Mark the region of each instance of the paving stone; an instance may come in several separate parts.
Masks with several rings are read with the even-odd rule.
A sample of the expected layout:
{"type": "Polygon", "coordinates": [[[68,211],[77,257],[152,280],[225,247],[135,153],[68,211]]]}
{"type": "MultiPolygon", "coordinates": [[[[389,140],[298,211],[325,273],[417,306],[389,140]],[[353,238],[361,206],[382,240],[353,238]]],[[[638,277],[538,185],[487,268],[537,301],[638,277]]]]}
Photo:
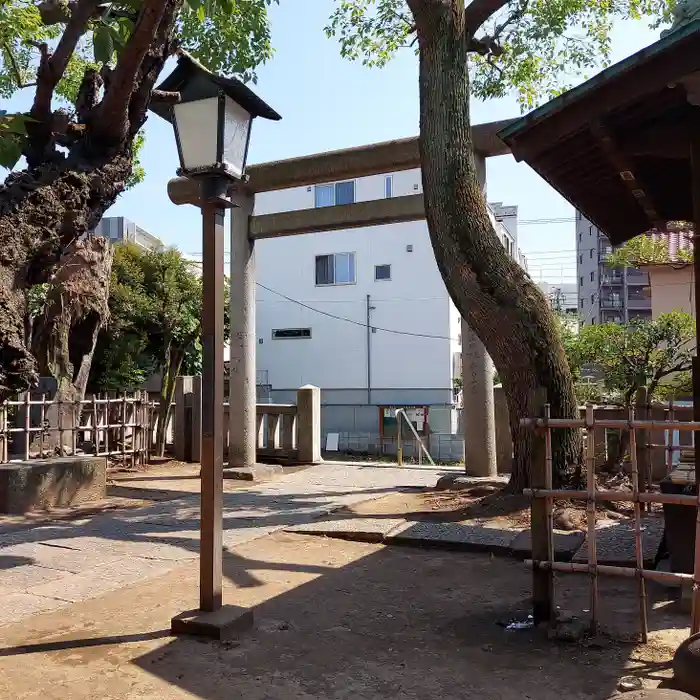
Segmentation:
{"type": "MultiPolygon", "coordinates": [[[[554,557],[556,561],[563,561],[567,562],[571,561],[575,553],[579,550],[585,539],[585,533],[578,531],[570,531],[554,530],[554,557]]],[[[532,553],[531,536],[531,531],[528,529],[519,533],[511,542],[510,547],[513,556],[523,559],[530,558],[532,553]]]]}
{"type": "MultiPolygon", "coordinates": [[[[82,550],[76,547],[87,544],[81,540],[70,541],[71,545],[62,544],[60,541],[36,542],[14,545],[0,549],[0,562],[6,557],[23,559],[33,565],[51,570],[67,573],[79,573],[100,563],[107,563],[119,560],[120,554],[105,548],[97,550],[93,549],[82,550]]],[[[0,569],[0,585],[7,585],[6,581],[12,576],[12,568],[0,569]]]]}
{"type": "Polygon", "coordinates": [[[307,534],[370,542],[381,542],[389,532],[406,522],[403,518],[366,518],[357,517],[353,518],[333,518],[294,526],[286,528],[286,532],[294,532],[300,534],[307,534]]]}
{"type": "Polygon", "coordinates": [[[442,546],[448,548],[499,553],[507,553],[514,538],[521,531],[514,529],[502,529],[484,526],[477,524],[427,522],[409,522],[399,527],[387,536],[386,541],[407,544],[415,544],[429,546],[442,546]]]}
{"type": "Polygon", "coordinates": [[[16,592],[12,592],[2,596],[0,600],[2,607],[2,614],[0,614],[0,627],[15,622],[19,621],[31,615],[38,613],[56,609],[67,605],[66,601],[61,601],[53,598],[34,595],[30,593],[16,592]]]}
{"type": "MultiPolygon", "coordinates": [[[[618,566],[635,566],[636,562],[635,543],[635,527],[634,520],[599,521],[596,528],[596,555],[597,563],[618,566]]],[[[657,555],[664,531],[664,520],[660,517],[647,517],[642,519],[642,545],[644,562],[647,567],[652,565],[657,555]]],[[[588,551],[587,544],[585,541],[573,558],[573,562],[588,563],[588,551]]]]}
{"type": "Polygon", "coordinates": [[[75,602],[99,596],[107,592],[112,591],[140,580],[165,573],[168,569],[164,567],[163,562],[143,559],[123,559],[116,562],[99,566],[80,574],[66,575],[53,581],[28,588],[27,593],[37,596],[52,598],[69,602],[75,602]]]}
{"type": "MultiPolygon", "coordinates": [[[[12,617],[0,614],[0,622],[18,620],[37,612],[96,596],[145,578],[166,573],[182,561],[195,559],[199,546],[199,495],[194,493],[175,500],[159,502],[136,509],[97,514],[72,520],[49,521],[40,524],[16,523],[0,526],[0,605],[4,611],[12,611],[12,617]],[[5,583],[2,578],[3,570],[37,567],[9,575],[5,583]],[[49,569],[51,578],[41,581],[41,568],[49,569]],[[27,586],[26,593],[17,592],[15,583],[27,586]],[[11,579],[24,576],[22,582],[11,579]]],[[[444,468],[402,468],[380,465],[326,463],[284,476],[279,480],[224,494],[224,547],[230,547],[321,516],[327,520],[329,511],[358,502],[381,497],[400,488],[433,486],[444,468]]],[[[382,529],[395,526],[396,522],[382,519],[382,529]]]]}

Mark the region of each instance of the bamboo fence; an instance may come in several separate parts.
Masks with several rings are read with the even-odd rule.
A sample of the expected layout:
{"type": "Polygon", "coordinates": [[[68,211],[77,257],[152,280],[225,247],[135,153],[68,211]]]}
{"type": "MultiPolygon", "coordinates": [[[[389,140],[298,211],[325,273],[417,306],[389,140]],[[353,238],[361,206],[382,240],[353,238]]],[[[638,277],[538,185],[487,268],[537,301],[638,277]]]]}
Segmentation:
{"type": "MultiPolygon", "coordinates": [[[[648,626],[646,580],[669,583],[692,584],[691,635],[700,632],[700,488],[695,495],[664,494],[642,490],[639,476],[637,431],[659,430],[674,431],[700,431],[700,422],[682,422],[674,420],[673,406],[668,413],[669,420],[663,422],[646,418],[636,419],[634,408],[630,408],[627,420],[595,419],[593,406],[587,406],[584,419],[554,419],[550,417],[550,407],[545,403],[541,418],[521,419],[521,426],[536,429],[540,435],[544,434],[544,474],[538,480],[545,487],[526,489],[525,494],[533,498],[532,538],[533,544],[533,558],[525,562],[532,567],[536,591],[551,590],[550,601],[535,601],[535,609],[550,610],[550,622],[554,622],[554,572],[589,574],[590,580],[591,633],[597,633],[599,624],[599,606],[598,575],[606,575],[636,578],[639,586],[639,614],[642,641],[648,640],[648,626]],[[666,572],[645,569],[642,542],[642,506],[652,503],[691,506],[696,509],[694,564],[694,574],[666,572]],[[595,519],[596,503],[604,501],[633,502],[635,531],[635,567],[625,567],[597,564],[595,519]],[[595,444],[594,429],[602,428],[630,430],[630,473],[632,489],[623,491],[598,490],[595,479],[595,444]],[[588,563],[560,562],[554,560],[552,512],[554,499],[587,501],[587,539],[588,563]],[[585,490],[558,490],[552,488],[552,428],[577,428],[586,430],[586,467],[587,477],[585,490]],[[535,517],[535,501],[545,499],[547,516],[544,520],[535,517]],[[543,541],[543,534],[538,528],[546,528],[547,547],[545,557],[541,552],[535,553],[535,541],[543,541]],[[540,586],[543,571],[548,578],[548,588],[540,586]]],[[[668,471],[673,467],[672,452],[669,448],[668,471]]],[[[533,471],[537,468],[533,462],[533,471]]]]}
{"type": "Polygon", "coordinates": [[[15,400],[0,402],[0,464],[76,454],[121,458],[122,463],[143,464],[149,458],[152,445],[158,404],[149,400],[145,392],[114,394],[98,394],[79,402],[70,402],[48,399],[45,393],[34,397],[28,391],[15,400]]]}

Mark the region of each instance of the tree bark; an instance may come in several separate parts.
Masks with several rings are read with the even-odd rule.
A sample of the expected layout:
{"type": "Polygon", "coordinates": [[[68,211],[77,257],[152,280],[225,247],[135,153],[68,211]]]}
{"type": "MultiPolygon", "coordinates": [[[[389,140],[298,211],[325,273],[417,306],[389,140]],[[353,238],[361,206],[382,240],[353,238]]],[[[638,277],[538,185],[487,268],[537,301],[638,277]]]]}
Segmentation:
{"type": "MultiPolygon", "coordinates": [[[[66,250],[62,257],[48,293],[44,312],[36,321],[31,348],[41,375],[53,377],[57,383],[56,403],[50,410],[48,418],[52,427],[71,428],[80,417],[80,403],[84,397],[98,334],[109,316],[108,297],[113,250],[108,241],[101,237],[90,236],[84,240],[76,240],[66,250]]],[[[69,442],[60,447],[65,448],[69,442]]]]}
{"type": "Polygon", "coordinates": [[[176,378],[180,374],[185,356],[185,351],[181,348],[170,345],[167,355],[167,363],[162,371],[156,440],[156,455],[163,457],[165,452],[167,437],[167,428],[172,412],[172,404],[175,392],[176,378]]]}
{"type": "MultiPolygon", "coordinates": [[[[514,458],[510,486],[517,491],[529,486],[532,431],[520,427],[520,419],[532,415],[531,395],[538,388],[546,388],[552,417],[576,418],[577,404],[571,375],[554,317],[544,296],[520,266],[508,256],[495,233],[478,177],[471,134],[468,32],[464,23],[464,3],[457,0],[407,0],[415,19],[419,45],[420,132],[419,141],[427,222],[437,263],[449,292],[459,311],[484,344],[496,366],[507,396],[514,449],[514,458]]],[[[582,440],[577,431],[559,430],[553,436],[555,479],[561,478],[568,467],[581,463],[582,440]]]]}
{"type": "Polygon", "coordinates": [[[25,343],[25,319],[27,308],[27,289],[33,285],[49,281],[67,246],[97,225],[103,214],[123,189],[131,171],[131,155],[128,151],[103,160],[88,160],[72,156],[62,163],[51,163],[10,176],[0,188],[0,400],[31,387],[39,377],[37,363],[25,343]]]}

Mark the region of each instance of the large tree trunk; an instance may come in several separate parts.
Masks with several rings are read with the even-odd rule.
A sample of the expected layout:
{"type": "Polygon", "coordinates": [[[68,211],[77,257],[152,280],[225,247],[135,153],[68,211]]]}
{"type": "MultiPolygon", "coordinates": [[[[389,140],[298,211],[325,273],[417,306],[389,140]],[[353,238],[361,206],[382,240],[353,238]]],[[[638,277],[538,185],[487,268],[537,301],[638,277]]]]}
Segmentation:
{"type": "Polygon", "coordinates": [[[58,269],[51,281],[43,314],[36,321],[33,335],[32,350],[41,375],[54,378],[57,385],[56,401],[60,402],[52,407],[49,418],[52,427],[71,428],[80,416],[80,403],[84,397],[98,334],[108,317],[109,282],[114,251],[108,241],[101,237],[89,236],[83,240],[75,240],[66,250],[59,263],[58,269]]]}
{"type": "MultiPolygon", "coordinates": [[[[416,21],[419,46],[420,122],[420,147],[427,222],[438,266],[454,303],[481,340],[494,361],[508,400],[514,451],[511,487],[518,490],[529,486],[532,432],[519,426],[519,419],[533,415],[533,389],[546,388],[552,417],[575,417],[577,407],[572,379],[553,315],[544,296],[519,265],[508,256],[495,234],[478,177],[471,134],[468,62],[468,37],[464,27],[464,3],[457,0],[407,0],[416,21]]],[[[553,439],[555,478],[561,478],[567,466],[580,463],[582,444],[578,431],[555,431],[553,439]]]]}
{"type": "Polygon", "coordinates": [[[54,48],[41,43],[36,87],[23,152],[29,169],[10,176],[0,191],[0,400],[15,392],[24,390],[37,381],[37,364],[25,344],[26,290],[33,285],[50,280],[64,250],[70,243],[95,227],[107,209],[124,189],[132,170],[132,143],[145,122],[155,83],[167,59],[177,49],[172,39],[175,17],[183,0],[144,0],[130,36],[114,68],[103,66],[101,70],[87,69],[81,82],[73,114],[60,110],[53,111],[52,102],[56,86],[66,71],[71,55],[95,18],[98,7],[96,0],[78,0],[71,4],[69,16],[54,48]],[[58,149],[59,145],[68,149],[68,156],[58,149]]]}
{"type": "Polygon", "coordinates": [[[27,306],[27,289],[33,285],[49,281],[66,247],[83,234],[96,226],[104,213],[123,189],[131,171],[131,156],[129,152],[98,162],[71,157],[60,163],[52,163],[9,176],[0,190],[0,401],[13,393],[23,391],[36,382],[38,369],[36,361],[25,344],[25,321],[27,306]]]}

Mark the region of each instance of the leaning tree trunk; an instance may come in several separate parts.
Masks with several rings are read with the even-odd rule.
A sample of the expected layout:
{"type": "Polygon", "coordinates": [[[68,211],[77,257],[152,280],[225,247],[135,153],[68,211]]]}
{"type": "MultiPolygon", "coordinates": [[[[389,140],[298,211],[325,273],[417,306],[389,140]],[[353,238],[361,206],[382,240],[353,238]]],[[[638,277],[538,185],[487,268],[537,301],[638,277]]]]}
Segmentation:
{"type": "Polygon", "coordinates": [[[43,314],[35,322],[32,349],[41,376],[53,377],[57,385],[56,402],[48,416],[52,427],[72,428],[80,416],[80,403],[84,397],[98,334],[109,316],[108,299],[113,250],[108,241],[101,237],[89,236],[84,240],[76,240],[67,248],[51,281],[43,314]]]}
{"type": "MultiPolygon", "coordinates": [[[[464,27],[464,3],[459,1],[407,0],[415,19],[419,45],[420,131],[419,141],[427,222],[437,263],[451,297],[462,315],[481,340],[494,361],[507,396],[514,449],[511,488],[521,490],[529,485],[532,448],[532,432],[519,426],[520,418],[534,415],[533,390],[545,388],[553,417],[575,418],[577,406],[572,378],[553,315],[543,295],[521,267],[508,256],[496,235],[490,219],[475,162],[470,120],[470,86],[468,70],[468,37],[464,27]]],[[[580,463],[582,443],[577,431],[555,431],[553,443],[556,478],[562,476],[567,466],[580,463]]]]}

